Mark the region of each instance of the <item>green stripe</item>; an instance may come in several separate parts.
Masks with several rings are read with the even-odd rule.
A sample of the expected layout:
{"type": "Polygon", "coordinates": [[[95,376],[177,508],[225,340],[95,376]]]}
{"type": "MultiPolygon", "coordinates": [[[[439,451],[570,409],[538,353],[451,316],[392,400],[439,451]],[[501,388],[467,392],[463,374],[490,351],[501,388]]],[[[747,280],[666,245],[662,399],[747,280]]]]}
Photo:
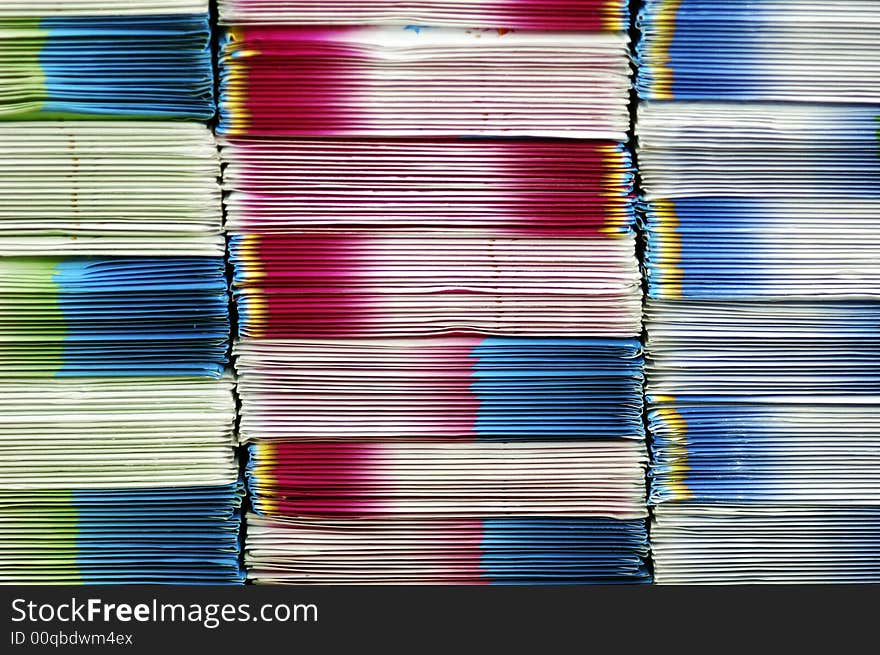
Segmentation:
{"type": "Polygon", "coordinates": [[[83,584],[78,561],[78,513],[75,507],[73,493],[69,491],[49,490],[38,492],[0,492],[0,528],[2,532],[0,557],[4,563],[0,568],[0,582],[19,580],[38,573],[52,572],[48,577],[41,577],[39,581],[48,581],[52,578],[72,584],[83,584]],[[9,558],[13,555],[24,557],[24,561],[16,561],[9,558]]]}
{"type": "Polygon", "coordinates": [[[18,368],[27,370],[35,376],[51,377],[57,374],[64,364],[64,342],[67,336],[67,328],[64,314],[59,301],[61,288],[55,279],[58,265],[62,260],[58,258],[38,257],[0,257],[0,361],[22,363],[18,368]]]}
{"type": "Polygon", "coordinates": [[[42,28],[39,19],[13,19],[0,21],[0,119],[19,118],[24,114],[30,115],[41,110],[47,98],[46,79],[40,61],[40,57],[49,36],[49,30],[42,28]]]}

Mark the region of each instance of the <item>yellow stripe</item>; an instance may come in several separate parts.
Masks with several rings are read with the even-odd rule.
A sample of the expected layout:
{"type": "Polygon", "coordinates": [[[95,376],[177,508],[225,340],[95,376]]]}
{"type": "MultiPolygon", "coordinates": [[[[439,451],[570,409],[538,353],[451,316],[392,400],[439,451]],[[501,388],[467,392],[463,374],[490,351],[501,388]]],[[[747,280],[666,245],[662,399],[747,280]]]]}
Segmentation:
{"type": "Polygon", "coordinates": [[[602,27],[604,31],[619,32],[626,31],[628,27],[622,18],[619,13],[619,9],[605,7],[601,21],[602,27]]]}
{"type": "MultiPolygon", "coordinates": [[[[273,443],[257,442],[255,444],[256,457],[264,462],[254,467],[256,472],[258,472],[257,478],[258,482],[260,477],[264,477],[264,484],[271,486],[277,485],[278,479],[273,473],[277,470],[275,465],[277,449],[273,443]]],[[[260,494],[260,501],[263,511],[270,514],[278,511],[278,504],[275,498],[268,494],[260,494]]]]}
{"type": "MultiPolygon", "coordinates": [[[[251,125],[251,118],[246,102],[248,86],[249,69],[247,65],[247,58],[257,52],[239,50],[234,50],[238,56],[225,56],[225,63],[227,74],[224,103],[230,116],[230,128],[229,133],[235,135],[246,134],[251,125]]],[[[243,42],[243,29],[231,27],[228,34],[231,43],[238,42],[243,42]]]]}
{"type": "Polygon", "coordinates": [[[244,269],[246,273],[243,284],[247,291],[246,295],[248,327],[251,336],[257,338],[265,337],[268,320],[268,301],[265,292],[258,286],[261,281],[266,278],[267,274],[259,255],[258,247],[260,239],[258,235],[249,234],[241,236],[240,243],[240,257],[244,264],[244,269]]]}
{"type": "MultiPolygon", "coordinates": [[[[620,189],[623,185],[626,172],[623,165],[624,155],[618,150],[617,146],[599,146],[597,149],[600,154],[602,162],[602,185],[612,189],[620,189]]],[[[609,212],[605,217],[605,225],[599,229],[600,233],[622,238],[628,233],[622,231],[620,225],[623,216],[609,212]]],[[[616,194],[611,192],[607,193],[602,192],[603,197],[614,198],[620,197],[616,194]]],[[[610,209],[611,203],[605,208],[610,209]]]]}
{"type": "Polygon", "coordinates": [[[660,230],[663,234],[661,250],[657,262],[661,272],[661,289],[662,297],[668,299],[681,299],[683,295],[683,284],[684,272],[681,266],[681,253],[682,249],[678,218],[672,201],[666,200],[652,201],[652,209],[660,219],[661,223],[660,230]]]}
{"type": "Polygon", "coordinates": [[[255,234],[246,234],[239,237],[241,258],[245,264],[247,275],[247,282],[262,280],[267,276],[266,271],[259,256],[259,252],[260,236],[255,234]]]}
{"type": "Polygon", "coordinates": [[[668,100],[673,98],[674,73],[670,65],[670,48],[675,32],[676,17],[682,0],[667,0],[657,12],[654,24],[658,30],[648,42],[648,58],[652,65],[653,71],[652,96],[658,99],[668,100]]]}
{"type": "Polygon", "coordinates": [[[655,409],[668,431],[668,454],[681,461],[670,464],[669,485],[674,495],[676,500],[688,500],[692,498],[693,494],[686,484],[686,480],[689,469],[687,459],[688,455],[687,446],[687,425],[680,413],[673,407],[663,407],[655,409]]]}

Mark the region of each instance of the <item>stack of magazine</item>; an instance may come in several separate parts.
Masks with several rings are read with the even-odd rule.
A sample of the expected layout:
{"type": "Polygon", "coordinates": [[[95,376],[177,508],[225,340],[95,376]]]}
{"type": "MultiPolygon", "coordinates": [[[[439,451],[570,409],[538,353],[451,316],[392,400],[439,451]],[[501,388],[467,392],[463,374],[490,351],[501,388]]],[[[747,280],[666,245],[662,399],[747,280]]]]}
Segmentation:
{"type": "Polygon", "coordinates": [[[241,440],[248,445],[247,476],[254,506],[244,554],[250,580],[266,583],[563,583],[648,581],[644,475],[647,459],[641,415],[641,287],[635,248],[634,168],[626,146],[630,79],[625,1],[589,2],[562,25],[544,3],[420,2],[401,4],[221,2],[220,19],[233,23],[222,40],[220,126],[234,294],[240,320],[235,351],[241,398],[241,440]]]}
{"type": "Polygon", "coordinates": [[[637,126],[646,228],[648,417],[654,448],[651,497],[655,508],[651,541],[658,583],[858,582],[880,580],[876,543],[880,529],[880,434],[878,373],[880,369],[880,164],[877,127],[880,114],[880,44],[876,37],[880,9],[875,2],[817,3],[790,0],[759,3],[648,0],[639,21],[641,30],[639,91],[647,101],[640,105],[637,126]]]}
{"type": "Polygon", "coordinates": [[[2,581],[30,583],[240,583],[238,536],[243,488],[234,451],[235,408],[232,378],[224,372],[230,331],[216,144],[205,122],[214,114],[207,1],[13,2],[0,6],[0,148],[0,314],[0,441],[9,458],[0,487],[2,581]]]}

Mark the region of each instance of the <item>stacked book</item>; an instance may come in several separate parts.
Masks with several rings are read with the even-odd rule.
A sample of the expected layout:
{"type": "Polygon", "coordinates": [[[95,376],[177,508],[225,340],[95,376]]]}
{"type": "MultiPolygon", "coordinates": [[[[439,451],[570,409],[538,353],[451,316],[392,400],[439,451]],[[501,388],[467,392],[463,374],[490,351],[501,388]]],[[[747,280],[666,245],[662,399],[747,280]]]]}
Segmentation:
{"type": "Polygon", "coordinates": [[[0,489],[0,583],[240,583],[238,536],[243,492],[234,451],[235,408],[232,377],[225,373],[230,328],[219,185],[219,161],[213,136],[203,121],[213,116],[211,53],[207,2],[152,0],[117,2],[12,2],[0,9],[0,184],[0,443],[9,455],[0,489]]]}
{"type": "Polygon", "coordinates": [[[637,47],[639,70],[637,86],[641,98],[659,100],[725,100],[754,102],[877,103],[880,98],[880,79],[876,72],[880,57],[877,46],[877,34],[880,29],[880,8],[875,0],[852,0],[825,2],[810,0],[769,0],[747,3],[736,0],[646,0],[635,22],[643,37],[637,47]]]}
{"type": "Polygon", "coordinates": [[[73,12],[73,3],[27,3],[5,2],[0,11],[0,29],[2,33],[0,68],[0,119],[33,118],[134,117],[148,119],[187,119],[205,121],[213,117],[213,78],[210,45],[210,27],[206,0],[196,3],[191,0],[158,3],[150,1],[121,2],[90,2],[95,13],[73,12]],[[37,14],[35,5],[50,4],[48,15],[37,14]],[[197,13],[184,13],[193,3],[202,6],[197,13]],[[134,13],[142,3],[142,13],[134,13]],[[125,7],[120,14],[115,5],[125,7]]]}
{"type": "Polygon", "coordinates": [[[0,493],[2,528],[0,582],[32,584],[117,583],[225,583],[238,581],[238,513],[242,495],[233,448],[235,411],[231,378],[151,377],[135,372],[123,377],[4,377],[0,385],[3,420],[0,426],[0,442],[8,457],[0,493]]]}
{"type": "Polygon", "coordinates": [[[231,23],[221,43],[221,141],[234,294],[240,321],[235,350],[241,400],[241,439],[248,449],[247,477],[253,504],[244,556],[249,578],[260,583],[562,583],[647,581],[644,471],[647,459],[641,415],[641,291],[634,236],[634,169],[627,148],[629,71],[625,1],[578,3],[570,21],[560,22],[561,3],[412,2],[254,2],[234,0],[220,3],[220,19],[231,23]]]}
{"type": "Polygon", "coordinates": [[[227,24],[258,24],[335,25],[371,25],[380,24],[405,25],[409,24],[464,28],[505,25],[522,29],[549,30],[569,30],[589,32],[606,31],[625,32],[629,26],[628,3],[614,0],[503,0],[499,2],[487,2],[483,0],[420,0],[416,2],[402,2],[398,0],[334,0],[330,3],[313,0],[218,0],[220,20],[227,24]]]}
{"type": "Polygon", "coordinates": [[[864,582],[880,581],[880,237],[880,166],[877,119],[880,114],[880,8],[873,2],[817,3],[781,0],[744,7],[740,2],[689,0],[674,2],[648,1],[638,23],[642,30],[640,92],[648,101],[640,106],[637,126],[646,233],[648,418],[654,449],[651,501],[654,505],[652,540],[656,581],[663,583],[864,582]]]}

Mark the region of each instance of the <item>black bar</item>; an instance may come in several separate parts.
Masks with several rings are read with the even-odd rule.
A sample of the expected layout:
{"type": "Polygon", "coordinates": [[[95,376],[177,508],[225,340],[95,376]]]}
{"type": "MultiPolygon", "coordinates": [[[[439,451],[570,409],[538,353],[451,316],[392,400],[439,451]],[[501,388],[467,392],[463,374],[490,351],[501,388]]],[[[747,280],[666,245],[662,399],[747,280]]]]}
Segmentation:
{"type": "Polygon", "coordinates": [[[874,628],[880,586],[805,586],[671,587],[646,586],[498,587],[2,587],[5,629],[0,639],[0,653],[37,652],[93,652],[97,650],[156,654],[186,652],[192,647],[198,655],[226,653],[310,653],[461,652],[607,653],[632,652],[681,653],[693,645],[702,653],[730,652],[734,644],[745,653],[761,653],[777,642],[781,653],[790,653],[798,642],[807,645],[811,653],[827,637],[831,653],[854,652],[844,645],[862,639],[861,652],[876,652],[874,628]],[[171,621],[166,607],[166,622],[119,621],[116,612],[127,618],[135,611],[145,612],[164,603],[186,606],[190,621],[171,621]],[[67,620],[73,598],[85,618],[90,599],[97,599],[95,621],[21,621],[30,608],[36,617],[42,603],[53,607],[41,609],[46,619],[62,605],[61,616],[67,620]],[[249,603],[249,613],[266,611],[271,621],[255,620],[213,623],[207,616],[218,617],[223,603],[238,606],[249,603]],[[74,635],[94,641],[91,634],[113,635],[112,645],[84,647],[67,645],[74,635]],[[278,621],[273,619],[278,604],[284,604],[298,620],[278,621]],[[122,603],[132,607],[131,611],[109,606],[122,603]]]}

